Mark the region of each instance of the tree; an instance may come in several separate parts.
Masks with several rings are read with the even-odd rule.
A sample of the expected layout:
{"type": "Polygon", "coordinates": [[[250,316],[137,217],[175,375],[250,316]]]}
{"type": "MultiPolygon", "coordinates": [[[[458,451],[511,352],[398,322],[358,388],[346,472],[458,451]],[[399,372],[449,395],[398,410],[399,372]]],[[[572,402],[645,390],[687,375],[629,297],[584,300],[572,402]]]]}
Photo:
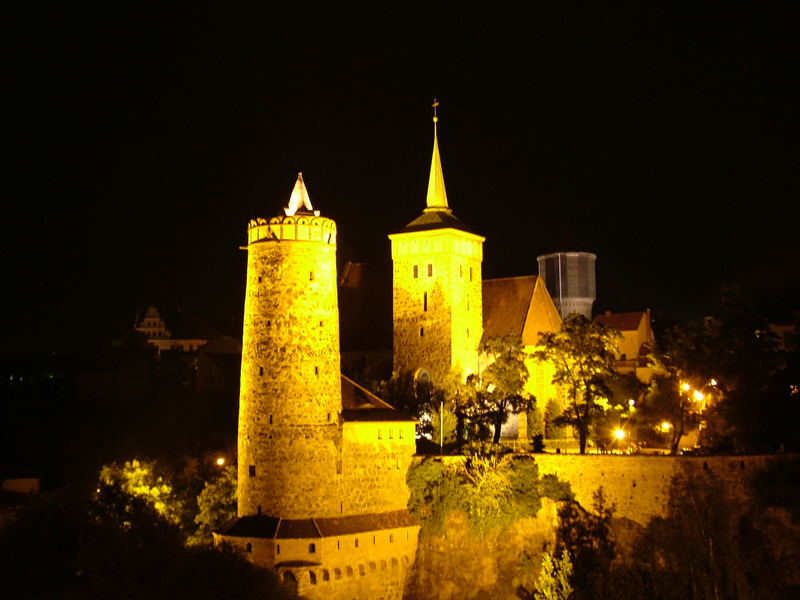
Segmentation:
{"type": "Polygon", "coordinates": [[[206,482],[204,488],[197,498],[198,512],[194,520],[198,527],[197,531],[190,537],[190,544],[208,544],[212,542],[212,532],[216,530],[229,520],[236,516],[237,502],[236,496],[237,488],[237,470],[235,466],[231,465],[224,468],[217,478],[206,482]]]}
{"type": "Polygon", "coordinates": [[[713,416],[717,417],[717,430],[732,441],[735,448],[762,451],[772,451],[782,446],[791,447],[797,440],[798,404],[792,396],[792,385],[798,385],[798,374],[791,375],[792,347],[781,348],[770,326],[773,298],[762,290],[731,286],[722,289],[710,317],[671,328],[665,339],[665,355],[681,376],[699,387],[714,381],[715,397],[713,416]]]}
{"type": "Polygon", "coordinates": [[[654,427],[666,438],[671,456],[677,454],[681,439],[687,430],[697,426],[700,422],[700,414],[693,399],[682,389],[679,379],[674,375],[656,375],[651,384],[651,389],[642,405],[637,412],[637,419],[654,427]]]}
{"type": "Polygon", "coordinates": [[[174,524],[180,525],[185,507],[174,492],[173,487],[166,474],[162,472],[156,461],[141,461],[134,459],[121,464],[115,462],[103,466],[100,472],[100,483],[108,489],[118,488],[122,493],[132,498],[141,498],[153,507],[156,512],[174,524]]]}
{"type": "Polygon", "coordinates": [[[274,573],[254,566],[232,551],[183,546],[183,536],[177,526],[160,514],[144,497],[128,494],[115,485],[101,483],[89,499],[68,488],[39,498],[20,512],[17,519],[7,524],[0,532],[0,562],[3,566],[3,597],[24,599],[55,598],[86,598],[127,599],[182,597],[200,598],[287,599],[297,597],[279,583],[274,573]]]}
{"type": "Polygon", "coordinates": [[[533,402],[532,398],[524,394],[523,390],[529,376],[525,360],[526,356],[521,339],[513,337],[488,339],[480,350],[494,360],[481,373],[480,383],[476,392],[476,418],[484,420],[493,427],[493,443],[499,443],[503,424],[507,421],[510,414],[529,409],[533,402]]]}
{"type": "Polygon", "coordinates": [[[609,406],[609,391],[604,380],[613,375],[617,348],[616,343],[618,334],[598,323],[593,323],[581,315],[572,315],[565,320],[561,331],[541,334],[540,347],[532,354],[538,361],[550,361],[554,368],[553,383],[564,386],[569,398],[564,412],[559,419],[560,423],[575,426],[579,436],[580,452],[584,455],[591,424],[598,414],[604,412],[609,406]]]}

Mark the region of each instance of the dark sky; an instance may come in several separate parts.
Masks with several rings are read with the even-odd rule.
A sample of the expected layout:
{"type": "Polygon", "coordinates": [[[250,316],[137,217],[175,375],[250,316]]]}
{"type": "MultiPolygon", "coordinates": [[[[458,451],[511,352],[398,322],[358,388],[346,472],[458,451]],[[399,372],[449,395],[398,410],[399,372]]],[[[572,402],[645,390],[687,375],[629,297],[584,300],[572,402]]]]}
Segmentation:
{"type": "Polygon", "coordinates": [[[800,132],[798,125],[798,21],[773,6],[676,9],[645,6],[631,12],[603,7],[511,9],[495,2],[467,12],[464,3],[429,2],[417,11],[402,2],[376,8],[377,3],[292,3],[293,9],[247,12],[211,1],[183,11],[159,6],[31,8],[7,16],[6,131],[10,188],[2,205],[3,347],[53,348],[110,338],[132,323],[137,310],[151,302],[221,320],[242,311],[246,223],[251,217],[276,215],[287,202],[297,171],[302,171],[315,207],[339,223],[340,259],[389,260],[388,235],[418,215],[424,205],[432,141],[431,100],[440,98],[440,145],[450,206],[461,220],[485,236],[485,277],[536,273],[536,255],[557,250],[587,250],[597,253],[598,309],[633,310],[649,307],[666,315],[702,314],[721,283],[739,282],[789,287],[798,283],[797,217],[789,214],[797,203],[800,132]]]}

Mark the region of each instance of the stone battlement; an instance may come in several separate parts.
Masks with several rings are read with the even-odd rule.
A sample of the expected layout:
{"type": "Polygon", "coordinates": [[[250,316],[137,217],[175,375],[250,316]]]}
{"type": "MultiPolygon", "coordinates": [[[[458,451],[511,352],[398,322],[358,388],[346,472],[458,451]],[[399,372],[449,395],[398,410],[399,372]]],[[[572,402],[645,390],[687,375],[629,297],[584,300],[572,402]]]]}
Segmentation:
{"type": "Polygon", "coordinates": [[[277,216],[270,219],[258,218],[248,222],[248,244],[263,241],[277,240],[298,241],[308,241],[319,242],[335,246],[337,230],[335,222],[331,219],[312,215],[296,215],[292,216],[277,216]]]}

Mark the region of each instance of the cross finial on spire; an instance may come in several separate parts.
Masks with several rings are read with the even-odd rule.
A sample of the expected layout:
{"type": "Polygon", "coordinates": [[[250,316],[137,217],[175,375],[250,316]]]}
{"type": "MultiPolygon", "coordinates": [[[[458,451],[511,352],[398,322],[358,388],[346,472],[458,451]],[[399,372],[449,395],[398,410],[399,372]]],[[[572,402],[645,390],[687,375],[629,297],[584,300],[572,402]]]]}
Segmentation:
{"type": "Polygon", "coordinates": [[[437,109],[440,103],[439,102],[435,97],[432,106],[434,110],[433,122],[436,123],[438,122],[438,118],[437,109]]]}

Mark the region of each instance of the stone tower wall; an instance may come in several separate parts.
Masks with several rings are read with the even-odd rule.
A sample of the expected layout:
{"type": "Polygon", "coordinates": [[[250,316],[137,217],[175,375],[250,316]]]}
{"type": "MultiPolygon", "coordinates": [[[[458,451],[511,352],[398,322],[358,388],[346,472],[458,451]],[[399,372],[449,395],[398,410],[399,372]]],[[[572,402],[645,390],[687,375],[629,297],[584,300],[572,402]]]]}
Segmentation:
{"type": "Polygon", "coordinates": [[[394,359],[393,368],[395,372],[414,371],[421,368],[428,371],[433,381],[441,381],[454,366],[465,374],[478,372],[478,348],[482,334],[482,304],[481,281],[482,238],[460,231],[447,229],[392,235],[393,279],[394,359]]]}
{"type": "Polygon", "coordinates": [[[262,219],[250,222],[241,375],[238,446],[239,466],[239,516],[261,513],[284,518],[322,517],[340,514],[335,489],[336,472],[341,448],[341,401],[336,262],[336,229],[333,220],[319,217],[276,217],[267,222],[262,219]]]}

